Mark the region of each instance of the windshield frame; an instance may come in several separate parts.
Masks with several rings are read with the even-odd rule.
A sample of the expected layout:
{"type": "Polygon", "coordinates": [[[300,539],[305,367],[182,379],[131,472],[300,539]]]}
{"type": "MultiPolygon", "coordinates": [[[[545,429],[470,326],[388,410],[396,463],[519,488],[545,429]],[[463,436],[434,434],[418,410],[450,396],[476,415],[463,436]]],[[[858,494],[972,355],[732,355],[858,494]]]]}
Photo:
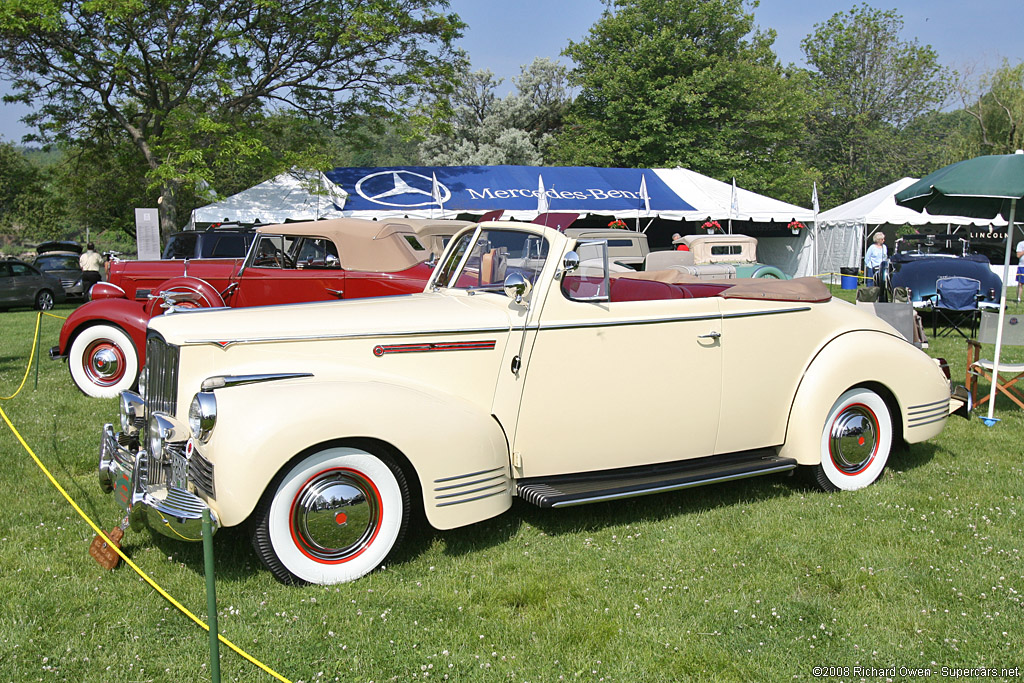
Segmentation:
{"type": "Polygon", "coordinates": [[[487,285],[468,287],[454,285],[450,283],[459,281],[472,257],[483,232],[517,232],[543,241],[546,249],[544,264],[536,271],[535,278],[540,279],[542,272],[549,267],[555,246],[547,234],[528,223],[518,224],[499,223],[479,224],[471,229],[457,233],[451,237],[446,248],[435,269],[428,284],[428,290],[435,291],[443,289],[464,291],[472,293],[479,292],[497,292],[504,295],[503,283],[492,283],[487,285]],[[457,265],[452,269],[444,285],[437,283],[458,247],[464,243],[466,248],[459,258],[457,265]]]}

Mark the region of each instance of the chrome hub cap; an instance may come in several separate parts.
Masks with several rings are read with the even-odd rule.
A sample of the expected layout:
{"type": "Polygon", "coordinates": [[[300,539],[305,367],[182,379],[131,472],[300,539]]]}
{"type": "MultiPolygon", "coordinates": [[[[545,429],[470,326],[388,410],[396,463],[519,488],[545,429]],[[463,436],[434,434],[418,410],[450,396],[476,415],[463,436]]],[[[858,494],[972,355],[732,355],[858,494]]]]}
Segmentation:
{"type": "Polygon", "coordinates": [[[84,369],[91,380],[96,384],[109,386],[116,383],[123,377],[126,364],[124,354],[118,346],[108,341],[97,341],[86,350],[84,369]]]}
{"type": "Polygon", "coordinates": [[[372,482],[356,471],[340,468],[326,471],[315,475],[300,489],[293,502],[290,521],[293,539],[302,552],[316,561],[327,563],[342,563],[358,555],[372,543],[380,527],[381,511],[380,496],[372,482]]]}
{"type": "Polygon", "coordinates": [[[877,420],[873,412],[864,405],[850,405],[837,415],[833,422],[829,437],[829,449],[832,460],[836,467],[845,474],[854,475],[866,469],[877,452],[879,433],[877,420]]]}

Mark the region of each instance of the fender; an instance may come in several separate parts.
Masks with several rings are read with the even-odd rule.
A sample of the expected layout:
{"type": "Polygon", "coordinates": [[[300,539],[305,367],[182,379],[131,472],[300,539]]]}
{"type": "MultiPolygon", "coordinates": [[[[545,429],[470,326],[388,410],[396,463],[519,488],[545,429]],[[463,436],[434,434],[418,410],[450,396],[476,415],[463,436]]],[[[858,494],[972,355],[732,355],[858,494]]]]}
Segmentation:
{"type": "Polygon", "coordinates": [[[182,291],[193,292],[199,295],[200,299],[192,305],[187,303],[181,306],[187,308],[217,308],[227,306],[217,289],[213,285],[202,279],[190,276],[180,276],[168,279],[153,290],[148,299],[144,304],[146,312],[151,317],[163,314],[166,310],[161,308],[162,300],[158,298],[162,293],[172,291],[182,291]]]}
{"type": "Polygon", "coordinates": [[[417,477],[428,522],[437,529],[451,529],[495,516],[510,508],[513,489],[508,448],[503,430],[493,416],[464,399],[423,386],[409,386],[375,380],[318,381],[312,378],[220,388],[215,391],[218,419],[208,444],[197,443],[198,450],[214,464],[217,499],[209,502],[225,526],[237,525],[247,518],[276,474],[288,465],[296,455],[332,441],[349,438],[368,438],[384,441],[405,456],[417,477]],[[217,501],[229,501],[222,508],[217,501]]]}
{"type": "Polygon", "coordinates": [[[146,332],[149,316],[145,311],[142,303],[120,298],[109,298],[87,302],[74,310],[63,324],[58,338],[59,357],[66,357],[75,338],[81,330],[93,324],[112,324],[123,329],[129,336],[134,344],[139,358],[140,367],[145,364],[146,332]]]}
{"type": "Polygon", "coordinates": [[[749,275],[746,277],[757,278],[762,278],[773,277],[782,280],[791,279],[777,267],[768,265],[763,265],[758,267],[749,275]]]}
{"type": "Polygon", "coordinates": [[[820,443],[822,431],[828,413],[838,397],[846,390],[855,386],[874,386],[890,407],[896,432],[908,443],[920,442],[940,433],[948,417],[949,383],[935,361],[901,337],[880,331],[858,330],[845,333],[828,342],[813,358],[803,374],[790,409],[785,442],[779,449],[779,456],[795,458],[802,465],[817,465],[820,461],[820,443]],[[937,411],[936,404],[945,405],[944,417],[923,422],[914,418],[924,410],[937,411]],[[888,360],[884,366],[879,366],[878,359],[882,355],[888,360]]]}

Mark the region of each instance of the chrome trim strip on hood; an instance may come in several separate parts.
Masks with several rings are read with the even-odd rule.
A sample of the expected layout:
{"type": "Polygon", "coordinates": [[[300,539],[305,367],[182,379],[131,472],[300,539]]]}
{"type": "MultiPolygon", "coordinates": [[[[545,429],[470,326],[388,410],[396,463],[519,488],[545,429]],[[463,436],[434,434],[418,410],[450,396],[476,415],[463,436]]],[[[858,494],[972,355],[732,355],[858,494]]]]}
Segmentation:
{"type": "MultiPolygon", "coordinates": [[[[500,328],[440,329],[375,333],[370,332],[324,335],[306,335],[271,337],[259,337],[232,339],[189,339],[183,343],[188,345],[211,344],[223,349],[240,344],[293,342],[300,341],[318,341],[399,338],[420,336],[485,334],[506,333],[511,331],[511,327],[500,328]]],[[[544,331],[585,328],[613,327],[678,322],[725,319],[802,312],[810,310],[809,306],[757,311],[690,315],[608,321],[592,321],[575,323],[530,325],[527,329],[544,331]]]]}
{"type": "Polygon", "coordinates": [[[201,391],[207,392],[217,389],[249,384],[260,383],[298,378],[313,377],[313,373],[305,372],[295,372],[291,373],[256,374],[248,375],[232,375],[210,376],[201,383],[201,391]]]}

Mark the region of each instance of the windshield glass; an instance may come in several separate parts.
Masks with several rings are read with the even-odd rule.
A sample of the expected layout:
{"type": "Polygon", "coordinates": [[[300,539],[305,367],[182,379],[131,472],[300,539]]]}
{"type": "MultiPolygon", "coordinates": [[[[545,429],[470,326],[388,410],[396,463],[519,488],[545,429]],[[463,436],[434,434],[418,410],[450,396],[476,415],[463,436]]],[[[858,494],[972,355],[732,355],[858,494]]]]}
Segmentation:
{"type": "Polygon", "coordinates": [[[519,273],[532,282],[536,281],[547,257],[548,243],[543,237],[531,232],[507,229],[486,229],[479,232],[466,233],[459,237],[439,269],[435,279],[435,286],[465,289],[479,289],[502,290],[505,278],[511,273],[519,273]]]}
{"type": "Polygon", "coordinates": [[[35,261],[35,265],[42,270],[46,271],[61,270],[80,270],[79,257],[74,255],[60,255],[49,254],[38,257],[35,261]]]}

